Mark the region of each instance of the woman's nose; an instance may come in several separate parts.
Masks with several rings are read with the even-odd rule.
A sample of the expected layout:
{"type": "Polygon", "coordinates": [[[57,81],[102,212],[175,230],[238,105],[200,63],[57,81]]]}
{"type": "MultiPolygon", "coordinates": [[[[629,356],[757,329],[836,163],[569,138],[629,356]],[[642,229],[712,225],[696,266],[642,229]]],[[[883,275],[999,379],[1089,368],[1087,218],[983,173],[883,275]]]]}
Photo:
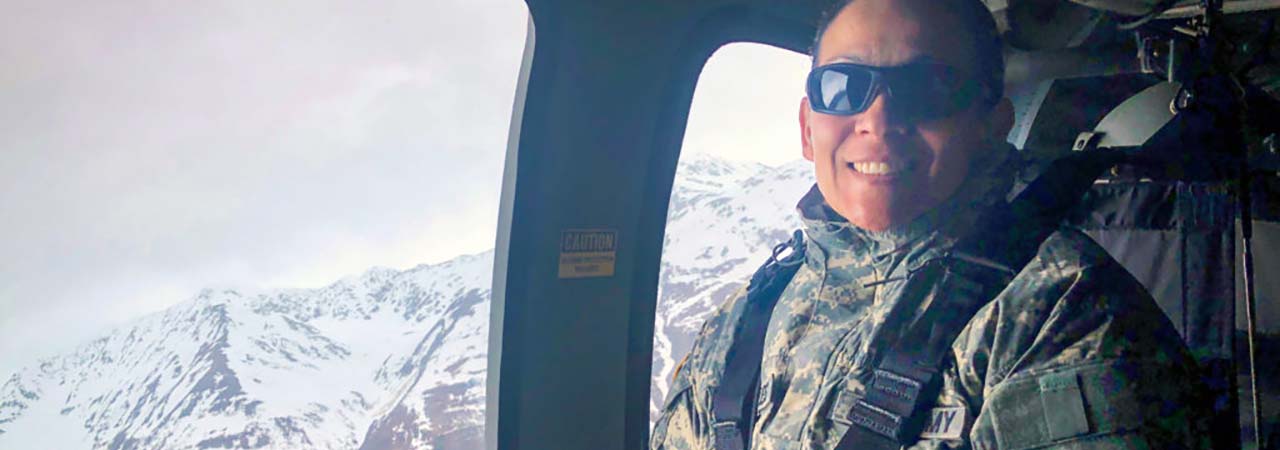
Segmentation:
{"type": "Polygon", "coordinates": [[[864,111],[853,116],[855,135],[869,135],[877,137],[883,137],[889,134],[900,134],[905,132],[905,126],[900,119],[892,116],[888,103],[893,100],[888,91],[881,89],[874,93],[875,97],[869,107],[864,111]]]}

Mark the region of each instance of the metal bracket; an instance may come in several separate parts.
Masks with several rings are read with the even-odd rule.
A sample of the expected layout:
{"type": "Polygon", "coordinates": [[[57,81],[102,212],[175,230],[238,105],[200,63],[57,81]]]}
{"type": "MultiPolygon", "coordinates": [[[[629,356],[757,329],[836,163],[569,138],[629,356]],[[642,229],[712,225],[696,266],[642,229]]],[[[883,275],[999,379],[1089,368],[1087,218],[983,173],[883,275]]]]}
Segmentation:
{"type": "Polygon", "coordinates": [[[1105,132],[1099,132],[1089,131],[1087,132],[1083,132],[1078,135],[1073,146],[1072,150],[1077,152],[1091,150],[1096,148],[1105,134],[1105,132]]]}

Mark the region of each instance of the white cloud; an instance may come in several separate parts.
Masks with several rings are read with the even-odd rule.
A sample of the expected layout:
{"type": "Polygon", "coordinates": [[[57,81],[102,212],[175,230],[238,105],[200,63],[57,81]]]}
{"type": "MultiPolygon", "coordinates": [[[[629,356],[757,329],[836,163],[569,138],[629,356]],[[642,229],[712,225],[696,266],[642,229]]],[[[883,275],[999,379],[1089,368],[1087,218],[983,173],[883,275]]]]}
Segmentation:
{"type": "Polygon", "coordinates": [[[720,48],[706,63],[695,91],[682,153],[707,153],[733,160],[779,164],[801,158],[798,118],[798,112],[810,63],[806,55],[759,44],[735,43],[720,48]]]}
{"type": "MultiPolygon", "coordinates": [[[[304,287],[322,285],[373,266],[404,268],[491,248],[510,112],[528,18],[520,0],[233,1],[202,3],[137,0],[90,2],[19,0],[0,19],[0,225],[0,375],[38,354],[59,351],[133,317],[180,302],[209,286],[304,287]]],[[[808,60],[801,55],[753,44],[731,44],[714,55],[695,94],[685,150],[776,164],[799,156],[794,120],[808,60]]]]}
{"type": "Polygon", "coordinates": [[[208,285],[315,286],[376,266],[406,267],[491,248],[508,123],[527,22],[524,4],[517,0],[267,2],[234,1],[209,4],[131,0],[103,3],[26,1],[6,6],[0,30],[0,170],[0,255],[0,370],[19,363],[33,349],[56,349],[90,336],[106,326],[183,300],[208,285]]]}

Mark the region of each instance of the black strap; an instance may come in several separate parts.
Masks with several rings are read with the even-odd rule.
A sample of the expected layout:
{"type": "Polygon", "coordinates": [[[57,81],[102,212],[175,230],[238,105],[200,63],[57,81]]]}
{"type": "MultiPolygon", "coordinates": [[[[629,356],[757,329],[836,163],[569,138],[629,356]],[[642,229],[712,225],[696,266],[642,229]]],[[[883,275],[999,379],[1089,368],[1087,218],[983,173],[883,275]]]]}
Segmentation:
{"type": "Polygon", "coordinates": [[[758,384],[765,335],[774,306],[803,261],[805,249],[803,232],[796,230],[791,241],[775,247],[769,260],[756,271],[749,284],[742,320],[726,357],[725,369],[721,377],[721,382],[712,395],[712,406],[714,445],[715,450],[744,450],[748,448],[755,405],[755,391],[758,384]],[[779,255],[789,247],[792,253],[779,260],[779,255]]]}
{"type": "Polygon", "coordinates": [[[1103,172],[1124,157],[1119,151],[1090,149],[1056,160],[1012,202],[984,212],[977,226],[956,243],[949,255],[929,262],[908,277],[902,299],[908,305],[917,305],[895,345],[883,355],[873,373],[873,378],[863,398],[855,402],[848,416],[853,423],[836,447],[841,450],[864,449],[896,449],[913,443],[918,439],[927,415],[923,413],[936,396],[941,383],[940,370],[945,357],[958,334],[978,310],[1004,290],[1017,272],[1034,258],[1041,245],[1103,172]]]}

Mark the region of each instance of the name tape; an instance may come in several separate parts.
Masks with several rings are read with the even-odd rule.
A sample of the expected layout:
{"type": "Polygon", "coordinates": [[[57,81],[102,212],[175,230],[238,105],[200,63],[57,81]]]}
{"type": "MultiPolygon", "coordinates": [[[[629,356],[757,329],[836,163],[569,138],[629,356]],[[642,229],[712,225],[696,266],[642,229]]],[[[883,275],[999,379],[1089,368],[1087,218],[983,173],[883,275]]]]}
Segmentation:
{"type": "Polygon", "coordinates": [[[934,408],[930,411],[930,422],[926,424],[925,428],[920,436],[927,439],[960,439],[963,435],[966,417],[966,411],[965,407],[940,407],[934,408]]]}

